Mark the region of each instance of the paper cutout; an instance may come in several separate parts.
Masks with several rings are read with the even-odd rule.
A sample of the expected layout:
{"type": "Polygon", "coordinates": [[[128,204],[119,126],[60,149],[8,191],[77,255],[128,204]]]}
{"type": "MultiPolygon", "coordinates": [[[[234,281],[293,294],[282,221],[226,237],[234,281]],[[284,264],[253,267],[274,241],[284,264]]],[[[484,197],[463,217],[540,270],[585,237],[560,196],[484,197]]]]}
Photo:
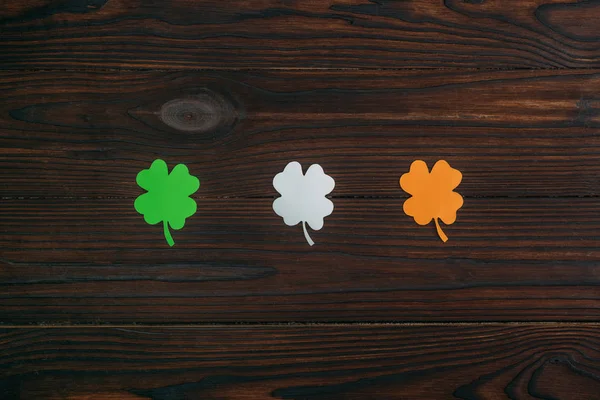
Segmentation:
{"type": "Polygon", "coordinates": [[[165,239],[170,246],[175,245],[169,229],[169,225],[172,229],[178,230],[184,227],[185,220],[196,212],[197,208],[196,202],[189,197],[198,190],[200,184],[198,178],[189,174],[188,168],[183,164],[176,165],[169,175],[167,164],[162,159],[157,159],[152,163],[151,167],[138,173],[136,181],[139,186],[148,191],[136,199],[134,205],[136,211],[144,216],[144,220],[150,225],[154,225],[162,221],[165,239]]]}
{"type": "Polygon", "coordinates": [[[273,208],[276,214],[283,217],[285,225],[294,226],[301,222],[305,237],[310,246],[315,245],[306,229],[306,222],[314,230],[320,230],[324,224],[324,218],[332,213],[334,208],[333,202],[325,197],[334,189],[335,183],[334,179],[325,174],[321,166],[317,164],[311,165],[304,176],[300,163],[294,161],[289,163],[282,172],[276,175],[273,180],[273,186],[282,196],[273,201],[273,208]]]}
{"type": "Polygon", "coordinates": [[[453,168],[444,160],[440,160],[435,164],[430,173],[426,163],[420,159],[412,163],[409,172],[402,175],[400,182],[401,188],[413,196],[404,202],[403,209],[407,215],[413,217],[416,223],[420,225],[427,225],[434,219],[438,235],[444,243],[449,239],[442,230],[439,224],[438,218],[448,225],[455,223],[456,213],[463,204],[463,199],[461,195],[453,191],[460,183],[462,179],[461,172],[453,168]]]}

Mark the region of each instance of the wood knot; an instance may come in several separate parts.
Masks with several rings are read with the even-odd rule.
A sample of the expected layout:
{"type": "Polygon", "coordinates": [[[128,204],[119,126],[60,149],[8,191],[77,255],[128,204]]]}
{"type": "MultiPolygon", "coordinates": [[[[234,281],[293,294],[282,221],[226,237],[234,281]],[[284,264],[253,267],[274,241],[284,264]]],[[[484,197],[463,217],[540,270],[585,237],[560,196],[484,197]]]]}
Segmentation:
{"type": "Polygon", "coordinates": [[[162,105],[159,114],[160,120],[170,127],[180,131],[191,133],[214,133],[228,131],[234,126],[238,118],[238,114],[232,103],[220,95],[205,88],[203,91],[197,94],[183,98],[174,99],[162,105]]]}

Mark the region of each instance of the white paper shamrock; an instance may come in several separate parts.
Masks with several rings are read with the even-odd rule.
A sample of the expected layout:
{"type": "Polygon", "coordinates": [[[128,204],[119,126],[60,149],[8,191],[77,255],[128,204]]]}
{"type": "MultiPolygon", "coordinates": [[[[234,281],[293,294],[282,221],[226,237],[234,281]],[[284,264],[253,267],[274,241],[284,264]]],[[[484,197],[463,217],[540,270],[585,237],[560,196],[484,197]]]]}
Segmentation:
{"type": "Polygon", "coordinates": [[[313,230],[320,230],[324,224],[324,218],[332,213],[334,208],[333,202],[325,197],[329,193],[334,189],[335,183],[334,179],[325,174],[321,166],[317,164],[311,165],[305,175],[303,174],[301,164],[295,161],[289,163],[282,172],[276,175],[273,180],[273,186],[282,196],[273,201],[273,208],[276,214],[283,217],[285,225],[294,226],[301,222],[306,240],[311,246],[315,244],[306,230],[306,222],[313,230]]]}

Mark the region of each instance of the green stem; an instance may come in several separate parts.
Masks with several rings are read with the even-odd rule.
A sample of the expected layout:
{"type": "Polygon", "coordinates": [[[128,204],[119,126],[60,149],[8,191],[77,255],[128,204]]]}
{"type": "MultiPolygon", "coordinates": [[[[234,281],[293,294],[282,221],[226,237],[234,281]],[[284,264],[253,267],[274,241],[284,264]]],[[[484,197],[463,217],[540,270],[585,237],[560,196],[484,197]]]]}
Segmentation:
{"type": "Polygon", "coordinates": [[[165,219],[163,222],[164,231],[164,235],[168,244],[172,247],[174,245],[174,241],[169,230],[168,222],[165,219]]]}

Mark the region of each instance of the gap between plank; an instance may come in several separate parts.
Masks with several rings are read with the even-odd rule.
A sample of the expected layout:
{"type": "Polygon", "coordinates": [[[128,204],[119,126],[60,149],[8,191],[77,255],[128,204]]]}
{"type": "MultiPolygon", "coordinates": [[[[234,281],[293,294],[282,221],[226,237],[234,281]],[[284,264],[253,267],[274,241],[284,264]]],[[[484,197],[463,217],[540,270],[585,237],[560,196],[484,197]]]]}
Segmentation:
{"type": "MultiPolygon", "coordinates": [[[[0,200],[135,200],[138,196],[80,196],[76,197],[70,196],[2,196],[0,200]]],[[[556,196],[552,195],[544,196],[535,195],[529,196],[475,196],[466,196],[461,196],[466,199],[550,199],[548,198],[563,199],[590,198],[598,198],[600,195],[560,195],[556,196]]],[[[239,199],[276,199],[280,195],[271,195],[267,196],[193,196],[193,199],[200,200],[216,200],[239,199]]],[[[389,199],[404,200],[409,198],[409,196],[376,196],[354,195],[342,195],[338,196],[335,195],[331,196],[325,196],[330,199],[362,199],[366,200],[373,199],[389,199]]]]}
{"type": "Polygon", "coordinates": [[[534,325],[543,326],[574,326],[592,326],[600,328],[600,322],[570,321],[485,321],[463,322],[458,321],[438,322],[396,322],[366,321],[362,322],[340,321],[338,322],[251,322],[209,323],[209,322],[189,324],[69,324],[62,324],[58,323],[48,324],[10,325],[0,325],[0,329],[54,329],[77,328],[98,329],[96,328],[120,329],[160,328],[171,329],[210,328],[223,328],[268,327],[308,327],[312,326],[319,327],[362,326],[408,327],[449,326],[530,326],[534,325]]]}
{"type": "Polygon", "coordinates": [[[214,67],[206,68],[144,68],[94,67],[70,68],[0,68],[0,72],[158,72],[162,73],[191,72],[245,72],[278,71],[332,72],[339,71],[400,71],[470,71],[577,71],[596,70],[600,67],[590,67],[505,67],[487,68],[465,67],[409,67],[405,68],[399,67],[357,67],[353,68],[335,67],[324,67],[320,68],[312,67],[262,67],[258,68],[254,67],[226,67],[218,68],[214,67]]]}

